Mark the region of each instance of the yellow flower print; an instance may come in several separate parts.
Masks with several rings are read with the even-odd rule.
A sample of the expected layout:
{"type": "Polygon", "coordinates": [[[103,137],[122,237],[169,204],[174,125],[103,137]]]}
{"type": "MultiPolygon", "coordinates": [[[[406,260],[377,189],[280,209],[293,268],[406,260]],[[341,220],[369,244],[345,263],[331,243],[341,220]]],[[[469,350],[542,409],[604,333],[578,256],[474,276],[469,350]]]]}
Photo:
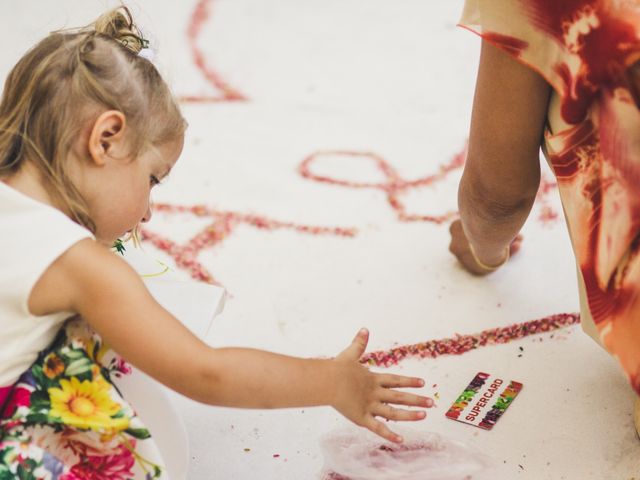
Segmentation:
{"type": "Polygon", "coordinates": [[[100,368],[97,364],[92,364],[90,369],[92,376],[93,380],[102,384],[106,384],[105,388],[109,388],[107,383],[104,379],[101,374],[100,368]]]}
{"type": "Polygon", "coordinates": [[[93,381],[85,380],[81,382],[75,376],[68,380],[64,379],[60,381],[60,388],[48,388],[51,404],[50,416],[59,418],[65,425],[85,429],[104,432],[115,432],[127,429],[129,425],[128,417],[111,418],[120,411],[121,406],[112,400],[109,394],[109,384],[100,376],[93,381]]]}
{"type": "Polygon", "coordinates": [[[87,348],[87,352],[92,360],[99,364],[103,364],[103,358],[105,354],[109,352],[110,348],[105,343],[101,341],[97,341],[95,338],[91,338],[88,343],[87,348]]]}
{"type": "Polygon", "coordinates": [[[43,372],[48,378],[52,379],[58,376],[63,373],[65,369],[65,365],[61,358],[55,353],[51,353],[45,357],[43,364],[43,372]]]}

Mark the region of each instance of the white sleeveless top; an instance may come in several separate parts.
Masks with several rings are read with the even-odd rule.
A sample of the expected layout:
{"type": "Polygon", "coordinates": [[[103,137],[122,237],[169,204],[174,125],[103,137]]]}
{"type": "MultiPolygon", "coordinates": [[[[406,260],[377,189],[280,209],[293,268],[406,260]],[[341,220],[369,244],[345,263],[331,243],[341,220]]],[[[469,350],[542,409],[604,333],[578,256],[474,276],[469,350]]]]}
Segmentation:
{"type": "Polygon", "coordinates": [[[33,316],[28,309],[28,298],[35,283],[52,263],[69,248],[84,238],[94,238],[90,231],[74,222],[60,211],[27,196],[0,181],[0,387],[11,385],[36,359],[38,353],[52,343],[63,321],[73,314],[62,312],[44,316],[33,316]]]}

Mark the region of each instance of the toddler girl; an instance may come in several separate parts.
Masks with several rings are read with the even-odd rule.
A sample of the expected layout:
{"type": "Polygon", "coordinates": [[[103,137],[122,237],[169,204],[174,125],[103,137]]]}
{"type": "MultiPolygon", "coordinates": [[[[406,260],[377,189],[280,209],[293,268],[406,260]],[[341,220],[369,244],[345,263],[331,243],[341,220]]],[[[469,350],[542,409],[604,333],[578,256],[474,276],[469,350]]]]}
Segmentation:
{"type": "Polygon", "coordinates": [[[334,359],[303,359],[243,348],[209,348],[153,299],[136,273],[110,249],[114,241],[150,219],[149,192],[169,173],[181,153],[186,124],[170,91],[151,62],[138,53],[147,45],[123,6],[104,15],[88,28],[52,33],[23,56],[8,76],[0,105],[0,441],[0,478],[57,478],[64,480],[83,478],[162,478],[164,467],[148,431],[111,382],[113,377],[127,372],[123,358],[177,392],[207,404],[248,408],[270,408],[330,405],[352,421],[392,441],[402,441],[375,417],[393,420],[420,420],[426,412],[394,408],[390,404],[431,407],[432,399],[394,390],[399,387],[421,387],[425,383],[417,378],[368,372],[358,361],[367,346],[368,332],[361,329],[351,344],[334,359]]]}

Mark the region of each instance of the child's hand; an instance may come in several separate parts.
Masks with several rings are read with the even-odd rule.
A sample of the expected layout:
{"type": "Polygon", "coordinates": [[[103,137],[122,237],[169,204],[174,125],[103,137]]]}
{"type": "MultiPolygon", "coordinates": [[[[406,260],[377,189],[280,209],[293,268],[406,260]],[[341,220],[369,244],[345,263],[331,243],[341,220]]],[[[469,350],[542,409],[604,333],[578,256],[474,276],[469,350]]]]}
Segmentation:
{"type": "Polygon", "coordinates": [[[365,328],[358,332],[351,345],[334,359],[338,366],[337,384],[332,406],[350,420],[360,426],[364,427],[390,441],[398,443],[402,442],[402,437],[394,433],[382,422],[375,418],[379,417],[397,421],[412,421],[421,420],[426,417],[426,412],[394,408],[389,404],[426,407],[432,407],[434,403],[431,398],[397,391],[391,388],[424,387],[424,381],[418,378],[387,374],[379,374],[371,372],[358,361],[366,350],[369,333],[365,328]]]}
{"type": "MultiPolygon", "coordinates": [[[[460,220],[455,220],[450,226],[450,231],[451,239],[449,247],[449,251],[456,257],[463,267],[467,271],[474,275],[481,276],[486,275],[492,271],[481,267],[475,259],[471,251],[469,243],[464,231],[460,220]]],[[[509,255],[512,256],[520,250],[521,245],[523,238],[519,233],[512,242],[509,251],[509,255]]]]}

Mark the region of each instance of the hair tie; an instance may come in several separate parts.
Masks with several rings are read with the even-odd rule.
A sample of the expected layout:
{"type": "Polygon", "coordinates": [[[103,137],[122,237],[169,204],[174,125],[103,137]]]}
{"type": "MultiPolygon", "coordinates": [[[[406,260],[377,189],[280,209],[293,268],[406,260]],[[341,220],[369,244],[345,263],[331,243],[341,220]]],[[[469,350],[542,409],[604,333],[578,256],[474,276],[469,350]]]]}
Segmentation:
{"type": "Polygon", "coordinates": [[[118,42],[126,49],[133,53],[138,54],[144,49],[149,49],[149,41],[139,34],[131,32],[119,38],[113,38],[118,42]]]}

